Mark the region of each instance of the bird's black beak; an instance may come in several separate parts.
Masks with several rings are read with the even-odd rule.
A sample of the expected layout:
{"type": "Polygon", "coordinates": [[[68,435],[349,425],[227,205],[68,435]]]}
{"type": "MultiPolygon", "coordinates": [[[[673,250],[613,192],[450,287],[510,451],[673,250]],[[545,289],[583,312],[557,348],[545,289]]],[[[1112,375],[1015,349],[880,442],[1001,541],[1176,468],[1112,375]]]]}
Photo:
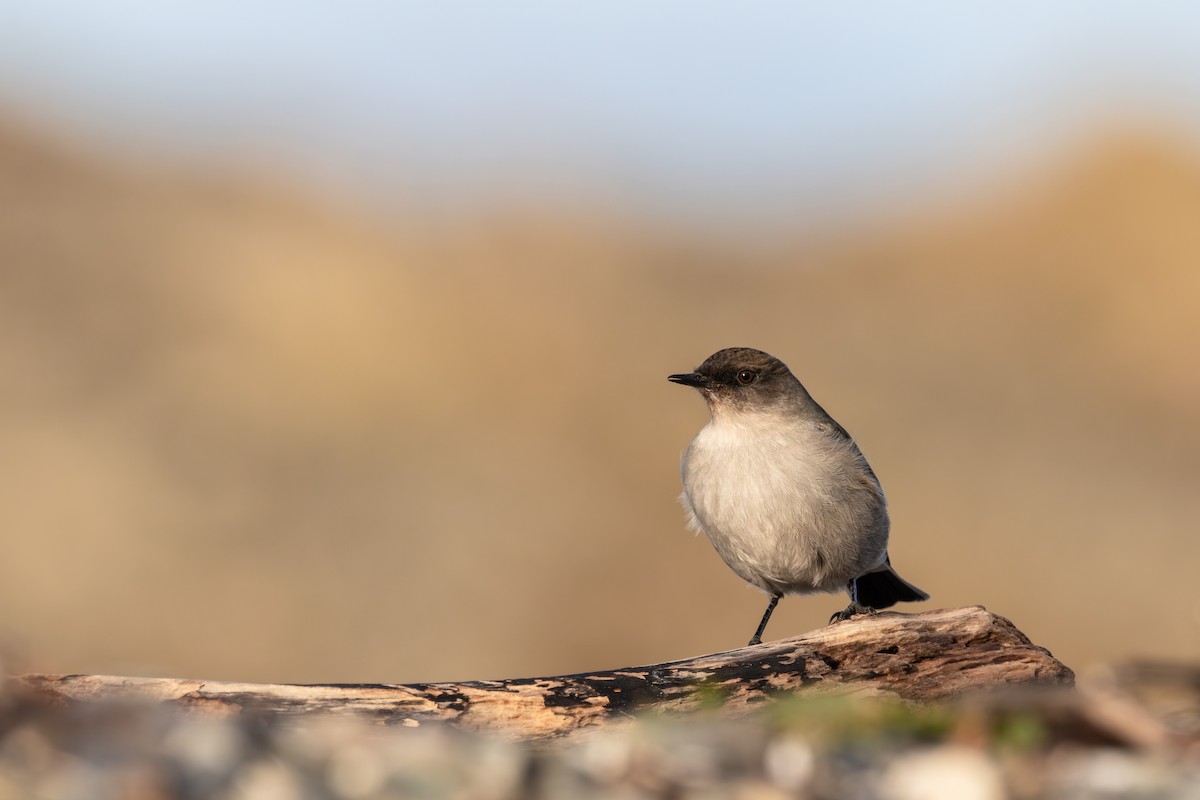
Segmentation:
{"type": "Polygon", "coordinates": [[[668,376],[668,380],[672,382],[696,388],[701,388],[706,386],[710,383],[710,379],[706,376],[698,373],[688,373],[684,374],[677,374],[668,376]]]}

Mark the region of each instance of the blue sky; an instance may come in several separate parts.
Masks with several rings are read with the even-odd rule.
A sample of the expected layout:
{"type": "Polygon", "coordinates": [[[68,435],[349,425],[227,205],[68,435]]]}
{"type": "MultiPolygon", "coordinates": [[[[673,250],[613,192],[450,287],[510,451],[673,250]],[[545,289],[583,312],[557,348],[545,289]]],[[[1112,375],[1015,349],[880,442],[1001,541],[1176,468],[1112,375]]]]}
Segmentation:
{"type": "Polygon", "coordinates": [[[242,1],[194,3],[62,0],[55,3],[0,4],[0,103],[46,121],[69,124],[75,136],[160,155],[290,170],[354,191],[414,190],[448,202],[518,193],[587,191],[686,203],[749,204],[783,198],[808,205],[869,204],[870,197],[986,170],[1071,140],[1077,132],[1124,114],[1155,118],[1182,130],[1200,131],[1200,3],[789,3],[615,2],[583,4],[450,2],[432,3],[242,1]]]}

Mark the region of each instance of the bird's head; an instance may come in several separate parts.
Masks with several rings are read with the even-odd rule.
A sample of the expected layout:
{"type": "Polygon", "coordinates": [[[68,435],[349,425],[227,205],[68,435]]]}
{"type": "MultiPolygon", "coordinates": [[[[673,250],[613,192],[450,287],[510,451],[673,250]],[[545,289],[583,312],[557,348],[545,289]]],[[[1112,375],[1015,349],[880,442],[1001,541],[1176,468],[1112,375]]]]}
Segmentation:
{"type": "Polygon", "coordinates": [[[804,389],[783,362],[765,352],[750,348],[739,347],[720,350],[711,356],[692,372],[667,376],[670,381],[695,388],[702,394],[714,412],[719,408],[743,412],[778,408],[797,396],[806,396],[804,389]]]}

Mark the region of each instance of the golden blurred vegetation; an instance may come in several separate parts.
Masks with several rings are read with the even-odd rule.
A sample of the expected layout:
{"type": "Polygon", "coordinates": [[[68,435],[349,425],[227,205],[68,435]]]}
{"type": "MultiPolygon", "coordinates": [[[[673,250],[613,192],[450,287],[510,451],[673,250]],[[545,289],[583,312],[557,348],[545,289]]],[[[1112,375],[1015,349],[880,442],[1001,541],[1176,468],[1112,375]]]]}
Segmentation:
{"type": "MultiPolygon", "coordinates": [[[[676,498],[678,456],[707,416],[700,398],[664,380],[726,345],[756,346],[780,356],[863,447],[888,491],[893,517],[892,562],[943,607],[979,603],[1007,617],[1073,667],[1136,656],[1200,659],[1200,602],[1193,588],[1200,516],[1200,165],[1186,143],[1138,136],[1096,137],[1072,158],[1010,180],[1001,194],[814,239],[720,240],[587,214],[525,209],[439,224],[414,218],[388,224],[332,202],[237,176],[200,177],[78,152],[12,124],[0,130],[0,639],[36,671],[133,673],[265,681],[422,681],[548,674],[653,662],[741,645],[765,603],[686,530],[676,498]]],[[[777,638],[823,624],[840,598],[787,598],[769,630],[777,638]]]]}

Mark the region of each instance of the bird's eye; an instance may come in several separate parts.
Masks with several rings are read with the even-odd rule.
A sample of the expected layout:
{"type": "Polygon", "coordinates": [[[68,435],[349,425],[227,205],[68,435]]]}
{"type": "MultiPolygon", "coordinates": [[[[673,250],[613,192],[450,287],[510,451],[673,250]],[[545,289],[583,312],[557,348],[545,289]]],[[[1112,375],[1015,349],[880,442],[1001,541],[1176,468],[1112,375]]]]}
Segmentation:
{"type": "Polygon", "coordinates": [[[758,374],[750,370],[742,370],[737,373],[736,378],[741,385],[748,385],[754,382],[758,374]]]}

